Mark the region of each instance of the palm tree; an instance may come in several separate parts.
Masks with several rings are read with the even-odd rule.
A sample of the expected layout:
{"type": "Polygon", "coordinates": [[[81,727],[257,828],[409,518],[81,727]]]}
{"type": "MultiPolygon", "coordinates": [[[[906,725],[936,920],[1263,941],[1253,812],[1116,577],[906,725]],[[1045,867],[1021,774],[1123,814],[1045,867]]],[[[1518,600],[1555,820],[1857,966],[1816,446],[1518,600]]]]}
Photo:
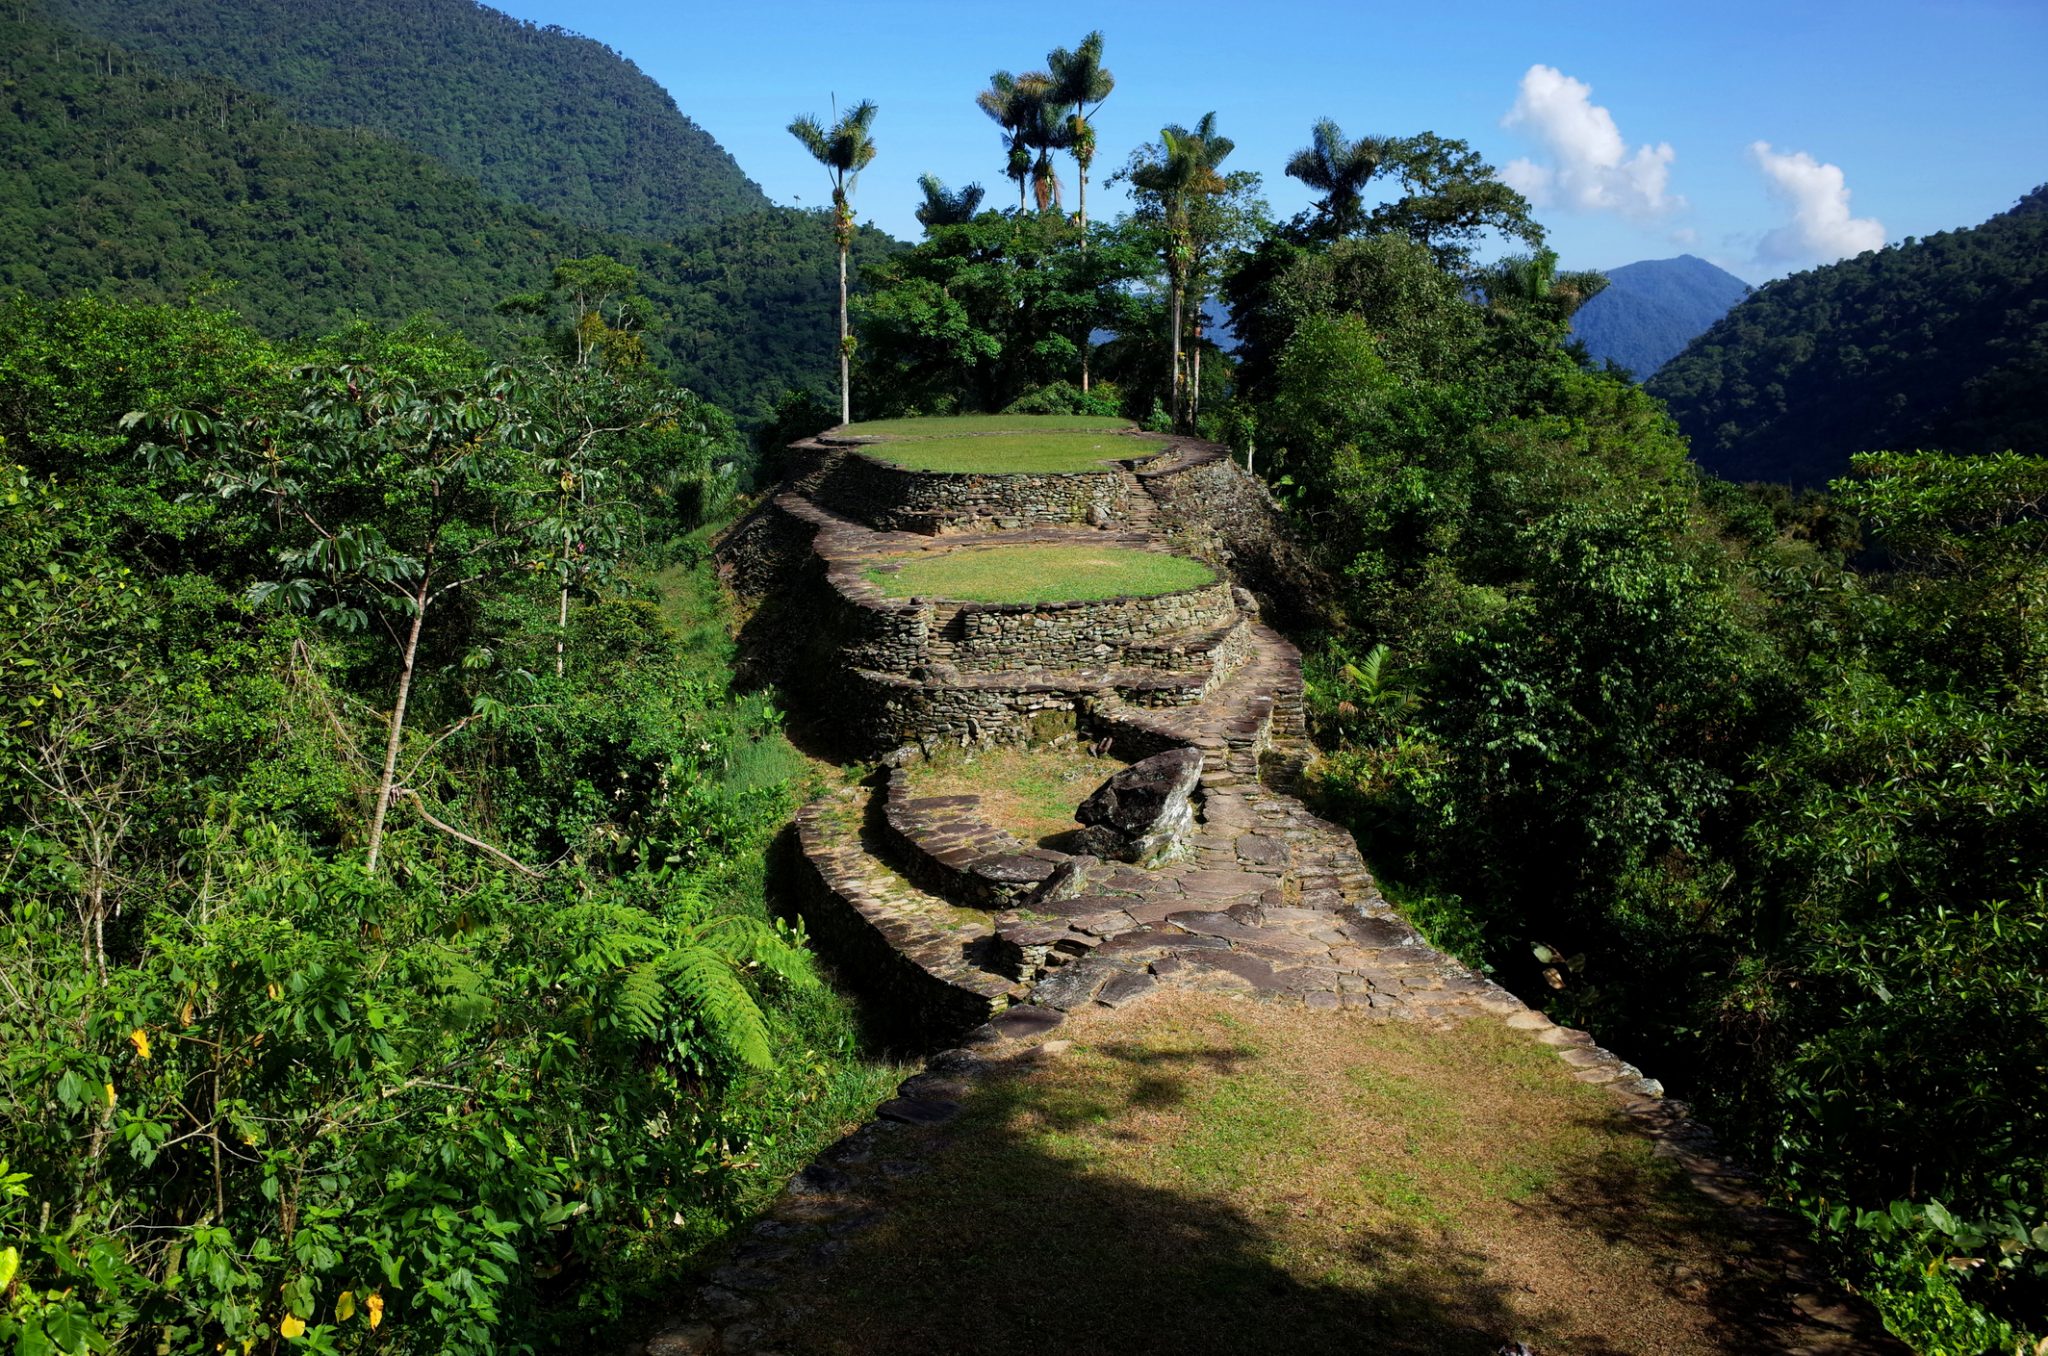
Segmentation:
{"type": "Polygon", "coordinates": [[[1055,107],[1073,110],[1068,118],[1068,145],[1078,165],[1079,215],[1084,250],[1086,246],[1086,184],[1096,145],[1094,130],[1089,120],[1114,89],[1114,75],[1102,66],[1103,34],[1099,31],[1089,33],[1075,50],[1057,49],[1048,56],[1055,107]]]}
{"type": "Polygon", "coordinates": [[[958,191],[948,190],[936,176],[927,173],[917,180],[924,196],[924,203],[915,210],[916,218],[928,233],[938,227],[965,224],[973,219],[985,195],[985,190],[978,184],[970,184],[958,191]]]}
{"type": "Polygon", "coordinates": [[[873,101],[864,100],[838,116],[835,102],[835,120],[829,130],[810,114],[798,117],[787,128],[828,171],[833,185],[834,233],[838,251],[839,289],[838,331],[842,423],[851,423],[849,360],[851,348],[847,316],[847,262],[854,231],[854,220],[849,200],[860,172],[872,161],[877,151],[869,131],[878,108],[873,101]]]}
{"type": "Polygon", "coordinates": [[[1337,124],[1326,117],[1313,124],[1311,146],[1298,150],[1285,166],[1285,173],[1324,195],[1317,208],[1336,238],[1349,234],[1362,220],[1362,190],[1388,156],[1389,147],[1385,138],[1366,136],[1354,140],[1345,138],[1337,124]]]}
{"type": "Polygon", "coordinates": [[[1162,156],[1131,173],[1131,184],[1158,200],[1166,232],[1165,258],[1169,283],[1169,322],[1171,333],[1171,368],[1172,416],[1176,429],[1183,424],[1186,384],[1181,354],[1186,294],[1200,244],[1196,238],[1195,209],[1201,198],[1223,192],[1228,187],[1216,168],[1234,149],[1234,141],[1216,134],[1214,111],[1204,116],[1192,131],[1176,125],[1161,130],[1162,156]]]}
{"type": "Polygon", "coordinates": [[[1567,324],[1574,313],[1608,284],[1608,277],[1596,271],[1559,271],[1556,267],[1558,257],[1555,252],[1544,248],[1531,255],[1508,256],[1479,271],[1473,280],[1491,311],[1506,315],[1530,315],[1558,325],[1567,324]]]}
{"type": "Polygon", "coordinates": [[[1017,77],[1007,71],[998,71],[991,76],[989,87],[976,96],[977,105],[1002,129],[1006,154],[1005,174],[1016,182],[1019,192],[1019,211],[1026,206],[1025,185],[1031,171],[1031,158],[1027,131],[1029,95],[1021,88],[1017,77]]]}
{"type": "Polygon", "coordinates": [[[989,87],[977,96],[977,105],[1003,129],[1007,154],[1006,174],[1019,184],[1019,210],[1025,210],[1027,179],[1040,212],[1059,204],[1059,187],[1051,157],[1052,151],[1066,147],[1068,134],[1060,104],[1055,101],[1053,79],[1044,72],[1029,72],[1019,75],[1000,70],[992,75],[989,87]]]}

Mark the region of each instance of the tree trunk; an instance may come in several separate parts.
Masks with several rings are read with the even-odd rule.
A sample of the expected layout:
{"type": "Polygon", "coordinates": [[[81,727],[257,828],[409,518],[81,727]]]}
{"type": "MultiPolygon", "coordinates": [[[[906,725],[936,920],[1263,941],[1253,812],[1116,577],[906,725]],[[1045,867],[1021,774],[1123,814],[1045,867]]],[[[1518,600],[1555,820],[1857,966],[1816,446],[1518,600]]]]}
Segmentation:
{"type": "Polygon", "coordinates": [[[1189,416],[1191,425],[1198,417],[1201,389],[1201,339],[1202,329],[1200,304],[1199,301],[1193,317],[1191,363],[1192,375],[1189,416]]]}
{"type": "Polygon", "coordinates": [[[381,851],[381,844],[395,783],[396,767],[401,747],[403,727],[413,677],[418,646],[428,602],[432,555],[429,550],[418,590],[414,597],[415,615],[406,641],[378,793],[369,836],[366,869],[373,876],[376,872],[381,851]]]}
{"type": "Polygon", "coordinates": [[[848,325],[847,312],[847,246],[842,242],[839,253],[839,310],[838,314],[839,360],[842,424],[851,423],[849,360],[847,349],[848,325]]]}
{"type": "Polygon", "coordinates": [[[1183,285],[1177,280],[1170,284],[1171,377],[1169,414],[1173,430],[1180,431],[1183,387],[1182,374],[1182,333],[1183,285]]]}
{"type": "Polygon", "coordinates": [[[560,590],[557,640],[555,648],[555,672],[558,679],[564,676],[565,666],[565,641],[569,594],[569,589],[565,580],[560,590]]]}

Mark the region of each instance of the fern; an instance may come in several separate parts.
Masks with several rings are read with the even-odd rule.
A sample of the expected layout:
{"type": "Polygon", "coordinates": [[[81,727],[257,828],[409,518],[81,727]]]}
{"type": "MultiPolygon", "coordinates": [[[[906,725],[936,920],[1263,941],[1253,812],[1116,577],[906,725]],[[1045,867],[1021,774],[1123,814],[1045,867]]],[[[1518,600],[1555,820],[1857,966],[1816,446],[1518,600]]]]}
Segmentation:
{"type": "Polygon", "coordinates": [[[706,945],[678,949],[662,965],[663,977],[712,1038],[742,1062],[756,1069],[773,1068],[767,1025],[760,1008],[727,957],[706,945]]]}
{"type": "Polygon", "coordinates": [[[583,1000],[578,1006],[596,1026],[639,1040],[668,1040],[676,1057],[692,1062],[707,1054],[762,1070],[773,1066],[767,1020],[745,974],[754,968],[796,988],[818,983],[799,935],[766,920],[715,913],[692,884],[671,885],[668,871],[641,873],[624,884],[628,896],[661,898],[664,913],[610,900],[593,901],[563,910],[556,919],[572,943],[568,978],[583,1000]],[[712,1049],[700,1052],[691,1031],[692,1023],[712,1049]]]}

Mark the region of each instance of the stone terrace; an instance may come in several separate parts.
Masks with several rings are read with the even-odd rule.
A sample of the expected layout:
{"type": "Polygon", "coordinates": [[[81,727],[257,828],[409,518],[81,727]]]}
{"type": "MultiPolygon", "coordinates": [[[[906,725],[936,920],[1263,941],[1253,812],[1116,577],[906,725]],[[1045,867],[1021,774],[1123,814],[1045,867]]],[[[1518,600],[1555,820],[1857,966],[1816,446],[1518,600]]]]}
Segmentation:
{"type": "MultiPolygon", "coordinates": [[[[1217,586],[1167,631],[1132,623],[1144,608],[1057,606],[1000,610],[1015,646],[961,661],[977,605],[886,598],[864,575],[876,559],[975,542],[1099,541],[1166,551],[1169,527],[1184,540],[1221,537],[1218,564],[1230,554],[1229,526],[1271,517],[1261,489],[1214,446],[1181,441],[1144,466],[1081,474],[1122,488],[1083,495],[1035,474],[961,498],[914,494],[915,518],[828,488],[845,481],[848,449],[827,438],[799,448],[809,461],[787,488],[725,538],[720,558],[742,596],[803,600],[818,644],[801,662],[823,678],[809,688],[842,714],[850,745],[886,755],[872,783],[810,805],[797,817],[807,921],[840,969],[937,1055],[846,1149],[803,1175],[722,1276],[696,1296],[690,1320],[653,1341],[648,1352],[743,1351],[773,1340],[779,1305],[830,1268],[831,1242],[791,1249],[783,1241],[862,1219],[862,1195],[843,1165],[865,1161],[853,1146],[897,1126],[946,1122],[992,1058],[1026,1057],[1075,1008],[1121,1009],[1168,985],[1235,993],[1253,1000],[1448,1025],[1454,1017],[1503,1022],[1556,1052],[1561,1075],[1603,1087],[1670,1147],[1709,1194],[1747,1201],[1745,1185],[1706,1151],[1701,1134],[1653,1078],[1432,947],[1388,907],[1349,834],[1313,813],[1285,789],[1314,751],[1305,739],[1300,655],[1239,587],[1217,586]],[[913,797],[902,768],[943,746],[1084,739],[1130,761],[1176,747],[1201,751],[1198,828],[1185,854],[1153,870],[1030,846],[988,823],[975,796],[913,797]],[[1091,625],[1101,650],[1076,651],[1091,625]]],[[[1857,1313],[1809,1296],[1784,1351],[1896,1350],[1857,1313]]],[[[852,479],[880,485],[864,467],[852,479]]]]}

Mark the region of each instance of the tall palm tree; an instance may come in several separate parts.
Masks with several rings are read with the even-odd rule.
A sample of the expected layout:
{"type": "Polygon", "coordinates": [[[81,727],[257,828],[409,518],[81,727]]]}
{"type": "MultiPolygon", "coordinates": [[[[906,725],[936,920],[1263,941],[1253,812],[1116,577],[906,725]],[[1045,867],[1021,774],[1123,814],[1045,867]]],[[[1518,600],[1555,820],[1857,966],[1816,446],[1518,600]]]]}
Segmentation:
{"type": "Polygon", "coordinates": [[[1335,237],[1343,237],[1355,229],[1363,219],[1362,190],[1389,155],[1388,139],[1368,136],[1347,140],[1334,120],[1323,118],[1313,125],[1311,146],[1298,150],[1285,166],[1285,173],[1324,195],[1317,209],[1335,237]]]}
{"type": "Polygon", "coordinates": [[[859,174],[873,159],[877,150],[869,132],[878,108],[873,101],[865,99],[842,114],[835,112],[835,120],[829,129],[811,115],[798,116],[787,128],[828,171],[833,185],[834,233],[838,251],[839,291],[838,329],[842,424],[851,422],[850,391],[850,345],[847,314],[847,261],[855,229],[849,200],[859,174]]]}
{"type": "Polygon", "coordinates": [[[1012,73],[1000,70],[992,75],[989,87],[977,95],[977,105],[1003,129],[1007,158],[1006,174],[1019,184],[1019,211],[1027,208],[1026,182],[1040,212],[1059,205],[1059,187],[1051,156],[1053,151],[1066,148],[1068,133],[1061,105],[1055,100],[1053,78],[1043,72],[1012,73]]]}
{"type": "Polygon", "coordinates": [[[997,71],[991,77],[989,87],[976,96],[976,104],[1002,130],[1006,155],[1005,174],[1018,185],[1020,212],[1026,207],[1026,183],[1031,171],[1028,130],[1030,96],[1020,85],[1019,78],[1007,71],[997,71]]]}
{"type": "Polygon", "coordinates": [[[1176,125],[1161,130],[1161,156],[1131,173],[1132,185],[1158,201],[1166,230],[1165,260],[1169,284],[1169,322],[1171,333],[1171,366],[1172,418],[1176,428],[1182,427],[1186,405],[1186,381],[1182,353],[1186,293],[1198,251],[1195,214],[1201,199],[1225,191],[1228,186],[1216,168],[1234,149],[1234,141],[1216,134],[1214,111],[1206,114],[1192,130],[1176,125]]]}
{"type": "Polygon", "coordinates": [[[1084,250],[1086,246],[1086,185],[1096,146],[1095,132],[1089,120],[1114,89],[1114,75],[1101,65],[1104,37],[1100,31],[1090,32],[1074,50],[1058,48],[1047,56],[1053,87],[1053,101],[1058,108],[1072,111],[1068,116],[1068,144],[1078,166],[1078,207],[1084,250]]]}
{"type": "Polygon", "coordinates": [[[928,233],[937,227],[965,224],[973,219],[985,195],[985,190],[978,184],[970,184],[957,191],[947,189],[935,175],[925,174],[917,180],[925,200],[915,211],[916,218],[928,233]]]}

